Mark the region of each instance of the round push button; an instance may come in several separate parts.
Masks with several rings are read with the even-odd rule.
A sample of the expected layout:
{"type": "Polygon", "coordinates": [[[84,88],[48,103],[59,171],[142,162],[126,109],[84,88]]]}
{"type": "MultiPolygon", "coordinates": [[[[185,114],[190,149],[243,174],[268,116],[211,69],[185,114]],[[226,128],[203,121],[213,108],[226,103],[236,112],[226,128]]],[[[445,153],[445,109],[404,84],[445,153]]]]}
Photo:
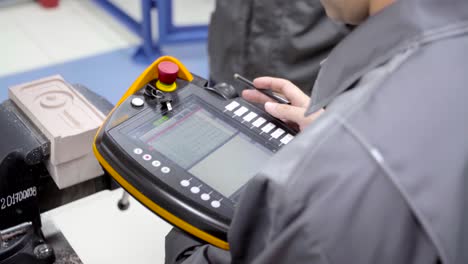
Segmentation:
{"type": "Polygon", "coordinates": [[[148,154],[144,154],[143,157],[144,160],[147,161],[151,160],[152,158],[152,156],[148,154]]]}
{"type": "Polygon", "coordinates": [[[196,187],[193,187],[189,190],[193,193],[196,194],[200,192],[200,188],[195,186],[196,187]]]}
{"type": "Polygon", "coordinates": [[[161,169],[161,173],[162,172],[166,174],[170,172],[170,168],[168,167],[162,167],[161,169]]]}
{"type": "Polygon", "coordinates": [[[179,71],[179,69],[178,65],[172,62],[168,61],[164,61],[158,64],[159,80],[163,83],[167,84],[171,84],[175,82],[177,78],[177,75],[179,71]]]}
{"type": "Polygon", "coordinates": [[[211,206],[215,208],[219,208],[221,205],[220,201],[212,201],[211,204],[211,206]]]}
{"type": "Polygon", "coordinates": [[[188,180],[182,180],[180,183],[180,185],[184,187],[188,187],[190,185],[190,181],[188,180]]]}
{"type": "Polygon", "coordinates": [[[159,167],[161,164],[161,162],[157,160],[155,160],[152,162],[152,166],[155,167],[159,167]]]}
{"type": "Polygon", "coordinates": [[[133,150],[134,154],[135,154],[139,155],[143,153],[143,150],[140,148],[136,148],[133,150]]]}
{"type": "Polygon", "coordinates": [[[201,199],[205,201],[208,201],[210,199],[210,195],[208,193],[204,193],[201,195],[201,199]]]}
{"type": "Polygon", "coordinates": [[[136,97],[131,100],[131,105],[135,107],[140,107],[144,105],[144,100],[140,98],[136,97]]]}

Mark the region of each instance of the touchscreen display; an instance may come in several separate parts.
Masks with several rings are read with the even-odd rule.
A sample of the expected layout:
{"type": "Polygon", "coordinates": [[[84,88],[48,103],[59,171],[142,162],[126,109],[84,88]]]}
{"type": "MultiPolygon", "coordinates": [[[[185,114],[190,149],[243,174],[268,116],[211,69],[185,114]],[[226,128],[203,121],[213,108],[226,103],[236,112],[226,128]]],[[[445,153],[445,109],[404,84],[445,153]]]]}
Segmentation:
{"type": "Polygon", "coordinates": [[[224,195],[229,197],[252,177],[253,177],[272,154],[270,150],[252,140],[247,136],[214,115],[195,100],[191,100],[176,111],[175,115],[169,118],[165,116],[157,118],[137,129],[134,136],[165,156],[224,195]]]}

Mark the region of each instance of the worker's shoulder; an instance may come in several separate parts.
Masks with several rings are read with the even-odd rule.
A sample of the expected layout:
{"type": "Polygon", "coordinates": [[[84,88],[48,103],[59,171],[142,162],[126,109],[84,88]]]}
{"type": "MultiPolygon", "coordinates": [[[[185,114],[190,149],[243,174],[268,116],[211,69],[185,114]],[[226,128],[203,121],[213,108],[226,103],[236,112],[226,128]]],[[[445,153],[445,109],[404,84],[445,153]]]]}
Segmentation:
{"type": "Polygon", "coordinates": [[[376,91],[378,95],[385,96],[385,92],[394,92],[400,94],[408,93],[409,96],[404,97],[399,100],[406,99],[416,101],[420,100],[424,101],[429,97],[437,97],[442,93],[446,93],[458,88],[465,86],[467,78],[466,69],[468,66],[468,54],[466,51],[468,47],[468,34],[427,43],[410,49],[407,53],[409,55],[396,68],[391,70],[376,91]],[[424,93],[424,98],[420,97],[419,94],[413,94],[412,92],[424,93]]]}
{"type": "Polygon", "coordinates": [[[468,67],[468,53],[464,51],[468,46],[468,35],[433,42],[410,49],[396,56],[386,63],[366,73],[354,87],[336,98],[330,105],[328,109],[348,128],[348,132],[358,133],[360,141],[365,141],[371,145],[377,142],[394,139],[393,144],[400,142],[404,144],[404,137],[398,137],[401,130],[405,135],[423,133],[429,127],[435,124],[440,124],[440,120],[455,114],[462,109],[452,107],[463,103],[468,96],[466,85],[468,78],[466,71],[468,67]]]}
{"type": "Polygon", "coordinates": [[[468,46],[468,35],[460,37],[442,40],[418,47],[408,51],[402,55],[403,59],[392,65],[392,61],[375,69],[364,76],[355,88],[344,94],[336,100],[344,102],[345,107],[337,111],[340,120],[353,132],[359,134],[359,139],[374,146],[382,142],[390,142],[394,149],[401,149],[400,145],[408,144],[411,137],[421,140],[429,140],[444,136],[444,131],[451,127],[456,128],[461,123],[451,117],[466,111],[465,101],[468,96],[466,85],[468,78],[466,71],[468,67],[468,53],[464,51],[468,46]],[[382,74],[376,78],[365,79],[380,71],[382,74]],[[445,123],[446,127],[440,127],[445,123]]]}
{"type": "MultiPolygon", "coordinates": [[[[434,139],[445,139],[449,128],[454,140],[449,143],[453,144],[458,140],[464,140],[463,135],[454,132],[467,131],[455,120],[449,116],[458,116],[466,109],[452,107],[462,104],[468,96],[468,91],[465,87],[468,77],[464,72],[468,65],[468,53],[463,53],[463,47],[468,47],[468,37],[461,37],[436,42],[416,48],[397,56],[386,64],[374,69],[363,77],[356,87],[344,93],[331,103],[323,115],[298,136],[294,141],[272,158],[270,165],[265,167],[262,173],[271,182],[283,191],[288,192],[293,191],[298,200],[306,196],[313,200],[316,193],[319,197],[324,190],[323,186],[344,185],[355,186],[355,191],[365,187],[368,182],[379,178],[387,182],[389,188],[401,188],[395,184],[395,175],[390,175],[394,168],[402,174],[409,174],[411,170],[402,172],[397,169],[412,164],[415,170],[424,165],[412,163],[416,160],[424,163],[427,159],[417,159],[422,155],[440,160],[443,153],[438,149],[446,149],[451,145],[432,144],[434,139]]],[[[440,144],[446,141],[438,140],[440,144]]]]}

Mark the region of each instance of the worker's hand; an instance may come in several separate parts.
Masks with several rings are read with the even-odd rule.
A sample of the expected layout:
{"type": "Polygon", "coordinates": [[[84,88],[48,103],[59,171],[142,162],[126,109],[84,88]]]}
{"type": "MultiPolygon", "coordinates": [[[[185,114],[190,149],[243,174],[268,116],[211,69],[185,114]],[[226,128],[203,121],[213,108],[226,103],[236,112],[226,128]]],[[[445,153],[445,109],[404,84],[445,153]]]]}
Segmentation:
{"type": "Polygon", "coordinates": [[[253,89],[247,89],[242,92],[243,98],[251,102],[256,103],[264,104],[265,109],[268,113],[277,118],[289,123],[292,123],[298,126],[301,131],[321,114],[324,110],[322,109],[305,117],[304,115],[310,102],[310,98],[291,82],[285,79],[269,77],[258,77],[253,82],[256,87],[260,89],[270,89],[274,92],[282,96],[290,101],[291,105],[277,103],[272,99],[265,95],[253,89]]]}

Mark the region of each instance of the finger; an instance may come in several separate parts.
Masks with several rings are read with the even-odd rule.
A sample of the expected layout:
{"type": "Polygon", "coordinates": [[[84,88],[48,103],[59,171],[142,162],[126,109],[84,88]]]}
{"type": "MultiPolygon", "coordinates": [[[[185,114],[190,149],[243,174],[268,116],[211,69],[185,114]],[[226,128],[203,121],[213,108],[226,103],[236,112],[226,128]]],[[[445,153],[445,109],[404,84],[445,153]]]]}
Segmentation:
{"type": "Polygon", "coordinates": [[[290,100],[292,105],[304,108],[308,106],[310,99],[305,93],[292,83],[288,80],[279,78],[269,77],[259,77],[253,81],[255,86],[260,89],[270,89],[274,92],[280,93],[289,100],[290,100]]]}
{"type": "Polygon", "coordinates": [[[325,112],[324,109],[321,109],[317,111],[305,117],[305,118],[302,123],[299,124],[300,129],[301,131],[305,129],[309,124],[316,120],[319,116],[325,112]]]}
{"type": "Polygon", "coordinates": [[[278,118],[283,120],[287,120],[295,123],[299,128],[302,131],[310,124],[317,119],[320,115],[324,113],[323,108],[307,116],[304,116],[306,109],[283,104],[273,103],[269,103],[265,103],[265,110],[272,115],[278,118]]]}
{"type": "Polygon", "coordinates": [[[291,121],[287,121],[284,123],[286,123],[288,127],[296,131],[302,131],[301,127],[296,123],[291,121]]]}
{"type": "Polygon", "coordinates": [[[275,117],[279,119],[288,120],[300,125],[302,124],[305,118],[304,115],[306,109],[304,108],[289,105],[270,102],[266,102],[268,103],[265,103],[265,110],[270,114],[275,117]]]}
{"type": "Polygon", "coordinates": [[[267,96],[263,94],[258,91],[254,90],[243,90],[242,93],[242,97],[246,100],[253,103],[258,103],[263,104],[267,102],[274,102],[274,100],[267,96]]]}

